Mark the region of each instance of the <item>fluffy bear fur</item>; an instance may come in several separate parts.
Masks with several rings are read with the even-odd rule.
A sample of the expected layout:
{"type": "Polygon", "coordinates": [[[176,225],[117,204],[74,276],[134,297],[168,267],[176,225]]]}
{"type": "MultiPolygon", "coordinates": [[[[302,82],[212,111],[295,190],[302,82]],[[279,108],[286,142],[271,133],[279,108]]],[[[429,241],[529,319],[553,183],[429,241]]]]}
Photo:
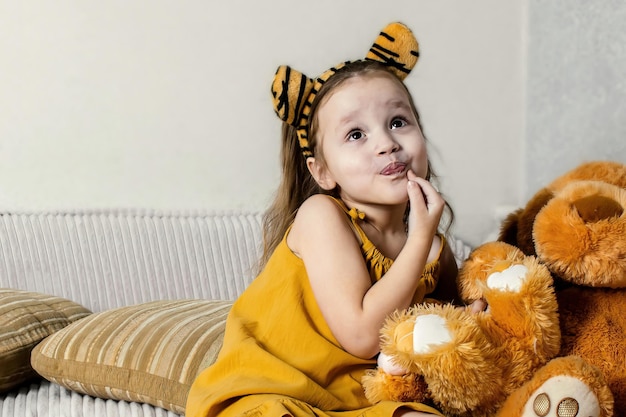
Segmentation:
{"type": "Polygon", "coordinates": [[[494,416],[506,398],[534,375],[536,371],[559,352],[560,338],[556,299],[549,271],[533,257],[524,256],[518,249],[502,242],[492,242],[475,249],[459,273],[466,290],[489,303],[489,311],[476,314],[449,304],[421,304],[390,316],[381,333],[381,354],[393,358],[394,364],[407,371],[404,375],[393,375],[381,366],[364,377],[363,382],[367,398],[374,403],[385,400],[406,401],[408,397],[415,401],[430,401],[448,416],[494,416]],[[407,393],[407,389],[403,384],[408,379],[419,381],[421,396],[412,398],[407,393]]]}
{"type": "Polygon", "coordinates": [[[511,214],[503,223],[499,239],[518,247],[527,255],[536,254],[540,261],[547,266],[555,279],[562,337],[562,344],[559,356],[578,355],[601,370],[614,396],[616,415],[626,415],[626,245],[626,164],[609,161],[594,161],[583,164],[559,177],[543,189],[538,191],[525,207],[511,214]]]}

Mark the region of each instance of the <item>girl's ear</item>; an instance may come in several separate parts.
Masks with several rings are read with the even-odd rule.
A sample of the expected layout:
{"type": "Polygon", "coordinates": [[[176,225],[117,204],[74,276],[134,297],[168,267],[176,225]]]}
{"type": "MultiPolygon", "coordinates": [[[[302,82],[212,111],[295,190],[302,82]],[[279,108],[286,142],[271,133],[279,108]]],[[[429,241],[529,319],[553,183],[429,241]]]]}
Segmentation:
{"type": "Polygon", "coordinates": [[[336,187],[336,183],[324,165],[325,164],[320,163],[315,157],[310,157],[306,159],[307,168],[315,180],[321,188],[328,191],[332,190],[336,187]]]}

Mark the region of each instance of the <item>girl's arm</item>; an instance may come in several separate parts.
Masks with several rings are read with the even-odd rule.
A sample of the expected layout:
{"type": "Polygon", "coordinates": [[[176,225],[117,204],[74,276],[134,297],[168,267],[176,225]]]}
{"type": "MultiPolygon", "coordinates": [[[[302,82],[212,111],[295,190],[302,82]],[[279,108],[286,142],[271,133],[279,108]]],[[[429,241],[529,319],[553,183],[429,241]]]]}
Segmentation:
{"type": "Polygon", "coordinates": [[[321,311],[331,331],[345,350],[359,357],[370,358],[379,352],[379,333],[385,318],[395,310],[409,307],[425,265],[444,205],[443,200],[427,181],[417,178],[409,182],[408,188],[411,207],[408,236],[405,245],[384,277],[373,285],[361,253],[360,245],[345,214],[337,204],[325,196],[320,195],[309,198],[299,210],[288,238],[289,245],[304,262],[312,288],[321,311]]]}

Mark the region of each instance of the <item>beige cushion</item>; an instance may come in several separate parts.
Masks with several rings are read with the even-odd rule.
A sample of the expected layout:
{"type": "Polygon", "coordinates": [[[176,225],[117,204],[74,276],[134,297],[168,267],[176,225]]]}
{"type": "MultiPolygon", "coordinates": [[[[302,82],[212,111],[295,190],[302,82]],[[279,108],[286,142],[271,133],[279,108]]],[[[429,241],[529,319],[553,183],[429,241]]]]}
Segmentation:
{"type": "Polygon", "coordinates": [[[52,335],[39,344],[32,352],[32,367],[47,379],[75,391],[102,398],[146,403],[183,414],[189,389],[198,372],[213,362],[222,344],[225,321],[232,302],[228,301],[186,300],[158,301],[110,310],[92,315],[52,335]]]}
{"type": "Polygon", "coordinates": [[[89,310],[80,305],[66,299],[44,294],[13,289],[0,289],[0,393],[5,392],[37,376],[30,364],[30,356],[32,348],[43,339],[73,322],[90,314],[89,310]]]}

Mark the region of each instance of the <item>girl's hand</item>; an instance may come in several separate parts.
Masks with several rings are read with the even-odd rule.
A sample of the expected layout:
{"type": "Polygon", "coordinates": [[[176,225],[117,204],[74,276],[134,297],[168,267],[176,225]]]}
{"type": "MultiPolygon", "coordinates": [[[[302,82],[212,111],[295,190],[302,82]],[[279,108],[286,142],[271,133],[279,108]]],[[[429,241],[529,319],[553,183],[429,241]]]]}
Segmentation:
{"type": "Polygon", "coordinates": [[[415,232],[426,233],[430,237],[434,236],[440,221],[445,204],[444,200],[435,188],[426,180],[415,175],[410,169],[407,174],[408,181],[407,185],[410,207],[408,222],[408,236],[415,232]]]}
{"type": "Polygon", "coordinates": [[[478,300],[473,301],[470,305],[466,306],[466,310],[473,314],[477,314],[478,313],[486,310],[488,306],[485,300],[481,299],[476,299],[478,300]]]}

